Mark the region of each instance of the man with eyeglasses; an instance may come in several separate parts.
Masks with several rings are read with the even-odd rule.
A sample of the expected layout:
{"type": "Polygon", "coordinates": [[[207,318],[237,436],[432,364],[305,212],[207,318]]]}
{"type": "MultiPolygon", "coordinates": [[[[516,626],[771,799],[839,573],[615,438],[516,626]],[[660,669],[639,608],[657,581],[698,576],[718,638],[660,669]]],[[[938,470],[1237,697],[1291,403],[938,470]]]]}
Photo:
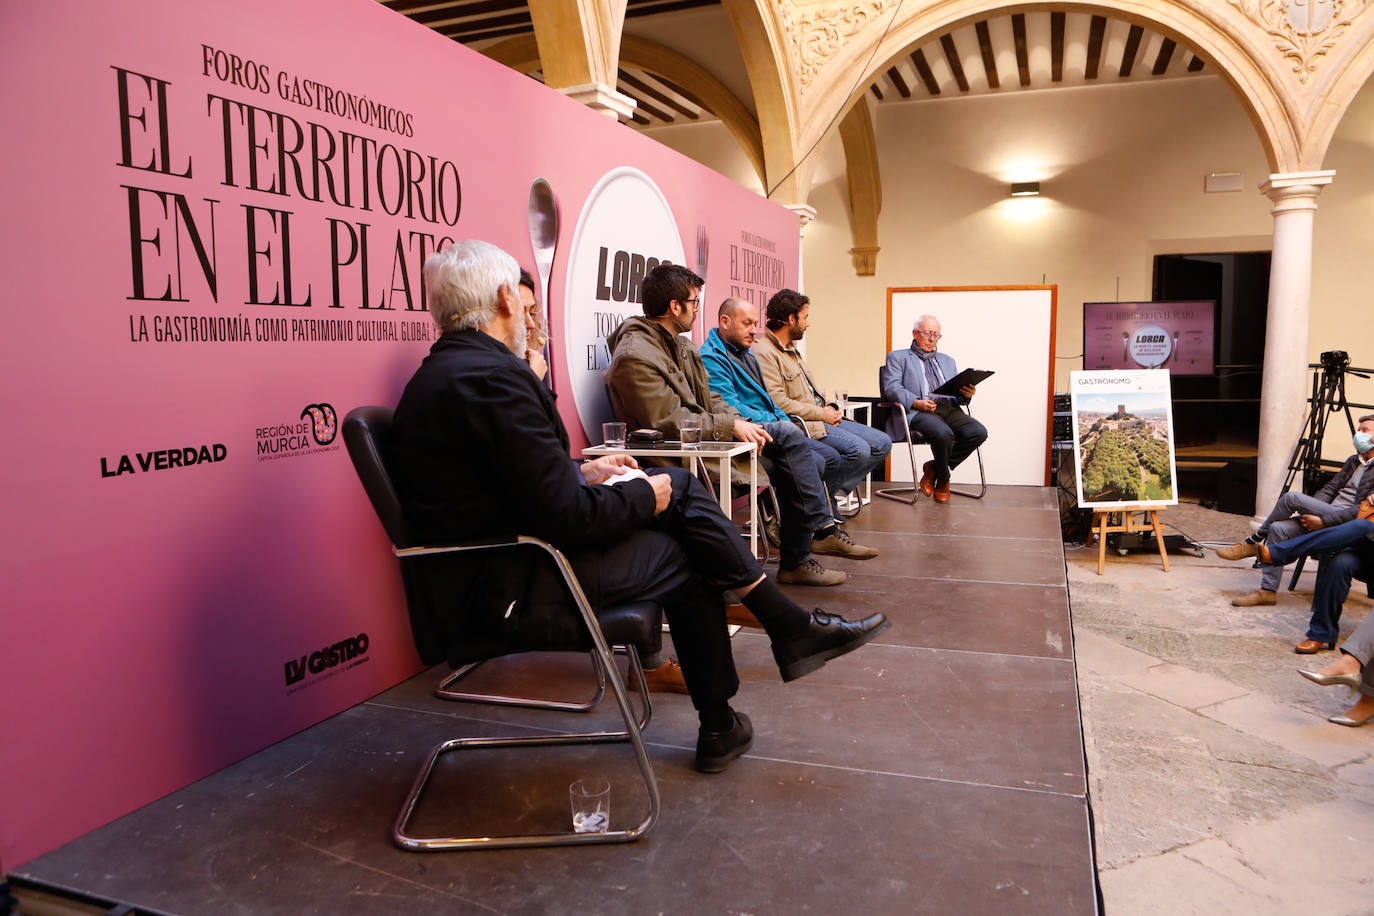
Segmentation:
{"type": "MultiPolygon", "coordinates": [[[[710,386],[709,375],[697,346],[687,336],[696,318],[704,280],[686,267],[664,263],[649,271],[640,286],[643,315],[628,318],[606,339],[613,357],[605,375],[615,416],[631,426],[658,429],[670,439],[679,438],[680,421],[688,417],[700,417],[702,440],[756,442],[765,468],[775,487],[781,512],[779,583],[833,587],[847,579],[846,572],[825,568],[811,556],[817,548],[832,552],[870,550],[853,544],[831,516],[822,485],[820,472],[803,433],[790,423],[761,425],[747,419],[710,386]]],[[[738,480],[747,484],[747,475],[738,480]]]]}
{"type": "Polygon", "coordinates": [[[932,315],[922,315],[913,326],[913,342],[909,348],[889,353],[882,374],[882,393],[885,398],[906,408],[908,424],[913,434],[922,436],[931,448],[933,459],[925,463],[919,485],[921,492],[940,503],[948,503],[950,496],[949,481],[951,470],[969,456],[986,440],[988,433],[984,426],[961,409],[975,394],[975,386],[965,385],[957,396],[935,395],[934,390],[957,375],[957,366],[953,358],[936,349],[942,336],[940,322],[932,315]]]}

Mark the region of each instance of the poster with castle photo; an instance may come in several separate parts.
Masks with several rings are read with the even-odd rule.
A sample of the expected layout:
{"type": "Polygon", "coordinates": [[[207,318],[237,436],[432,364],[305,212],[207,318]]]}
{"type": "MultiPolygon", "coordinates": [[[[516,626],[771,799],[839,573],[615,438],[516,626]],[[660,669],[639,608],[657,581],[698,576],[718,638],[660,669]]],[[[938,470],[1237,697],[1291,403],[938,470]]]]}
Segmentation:
{"type": "Polygon", "coordinates": [[[1171,403],[1170,376],[1168,370],[1143,370],[1135,371],[1074,371],[1070,375],[1079,507],[1104,509],[1177,505],[1176,472],[1171,403]]]}

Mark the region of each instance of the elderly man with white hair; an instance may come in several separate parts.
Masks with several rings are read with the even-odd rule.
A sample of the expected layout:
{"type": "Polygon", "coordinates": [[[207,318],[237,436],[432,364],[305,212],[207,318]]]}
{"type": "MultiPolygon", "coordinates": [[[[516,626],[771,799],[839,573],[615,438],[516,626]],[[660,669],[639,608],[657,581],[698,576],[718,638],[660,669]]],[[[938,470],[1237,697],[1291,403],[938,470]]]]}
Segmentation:
{"type": "MultiPolygon", "coordinates": [[[[390,454],[407,523],[421,539],[484,538],[528,534],[548,540],[566,553],[595,609],[640,599],[662,604],[691,698],[700,718],[695,765],[704,772],[720,772],[749,748],[754,734],[749,720],[728,705],[738,687],[721,592],[732,589],[767,631],[783,681],[790,681],[865,643],[890,624],[881,613],[853,623],[822,610],[808,611],[790,601],[767,577],[704,486],[681,468],[652,469],[642,475],[631,456],[608,456],[577,465],[569,456],[569,440],[551,394],[530,369],[517,263],[510,255],[487,242],[465,239],[428,258],[424,273],[430,311],[441,334],[406,388],[395,412],[390,454]],[[632,478],[607,486],[596,485],[627,474],[632,478]]],[[[562,592],[561,580],[550,567],[510,551],[453,566],[458,585],[449,630],[467,635],[499,635],[547,645],[575,639],[581,624],[562,592]]]]}
{"type": "Polygon", "coordinates": [[[922,492],[937,502],[947,503],[950,497],[949,480],[951,470],[975,451],[988,437],[988,429],[961,409],[975,393],[974,385],[963,386],[957,396],[935,394],[935,389],[959,374],[953,358],[937,349],[942,336],[940,322],[932,315],[922,315],[913,326],[913,341],[909,348],[890,352],[881,374],[883,398],[905,407],[911,433],[923,436],[931,448],[932,460],[925,463],[919,485],[922,492]]]}

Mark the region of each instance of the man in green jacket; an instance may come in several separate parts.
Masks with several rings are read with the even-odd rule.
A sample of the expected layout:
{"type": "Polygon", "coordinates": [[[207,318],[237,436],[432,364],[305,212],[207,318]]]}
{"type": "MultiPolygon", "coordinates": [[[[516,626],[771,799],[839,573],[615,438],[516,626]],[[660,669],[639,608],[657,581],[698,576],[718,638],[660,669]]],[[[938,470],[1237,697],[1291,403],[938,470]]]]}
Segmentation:
{"type": "Polygon", "coordinates": [[[640,287],[644,317],[628,317],[607,339],[613,357],[605,375],[615,416],[632,426],[659,429],[669,438],[679,438],[679,425],[684,416],[700,416],[703,440],[756,442],[776,490],[782,514],[779,583],[828,586],[843,583],[846,573],[825,569],[810,555],[815,552],[846,556],[867,555],[869,549],[856,546],[830,515],[816,465],[805,443],[805,436],[788,422],[774,427],[749,422],[710,388],[708,375],[696,346],[686,336],[694,322],[704,281],[690,269],[663,263],[647,274],[640,287]]]}

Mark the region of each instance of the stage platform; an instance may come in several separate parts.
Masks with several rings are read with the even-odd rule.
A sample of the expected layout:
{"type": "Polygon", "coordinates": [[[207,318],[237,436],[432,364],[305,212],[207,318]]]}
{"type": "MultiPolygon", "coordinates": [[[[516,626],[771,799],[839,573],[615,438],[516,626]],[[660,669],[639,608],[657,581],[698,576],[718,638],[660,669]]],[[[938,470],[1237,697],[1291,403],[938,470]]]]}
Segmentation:
{"type": "MultiPolygon", "coordinates": [[[[878,499],[847,525],[857,540],[883,550],[871,561],[825,560],[852,575],[839,589],[789,589],[795,600],[851,615],[883,610],[895,623],[876,642],[790,685],[781,684],[763,633],[744,629],[733,640],[742,683],[735,705],[755,722],[754,748],[722,775],[706,776],[691,768],[697,721],[686,696],[656,693],[648,739],[663,799],[662,818],[651,836],[636,843],[575,848],[421,854],[400,851],[390,843],[391,824],[428,748],[446,738],[560,729],[569,715],[458,704],[433,698],[436,668],[13,871],[22,898],[38,889],[154,912],[184,914],[624,913],[1092,914],[1098,906],[1067,592],[1056,492],[1052,488],[992,487],[984,500],[908,506],[878,499]]],[[[442,831],[490,821],[492,806],[506,804],[516,830],[555,829],[568,818],[566,786],[580,775],[606,775],[613,783],[613,823],[637,824],[647,807],[627,747],[465,752],[446,757],[413,829],[442,831]]],[[[582,656],[547,657],[514,685],[562,690],[589,664],[582,656]]]]}

